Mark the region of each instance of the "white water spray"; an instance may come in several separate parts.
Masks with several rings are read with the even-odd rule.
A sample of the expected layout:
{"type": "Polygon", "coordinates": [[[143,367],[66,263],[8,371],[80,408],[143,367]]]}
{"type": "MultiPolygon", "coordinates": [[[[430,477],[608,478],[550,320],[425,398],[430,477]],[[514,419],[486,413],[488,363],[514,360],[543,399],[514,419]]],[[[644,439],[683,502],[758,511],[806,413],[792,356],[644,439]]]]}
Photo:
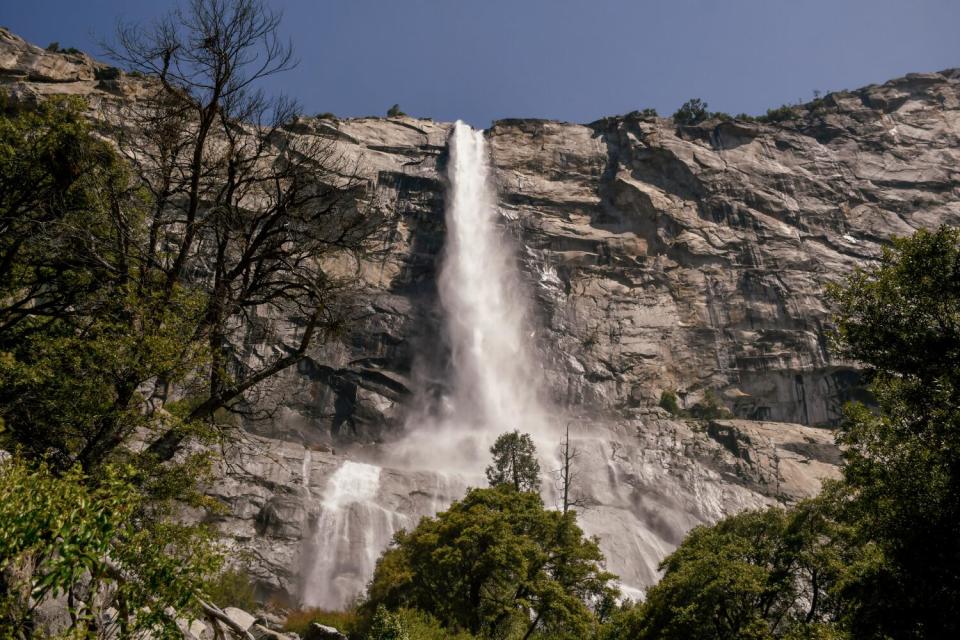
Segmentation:
{"type": "Polygon", "coordinates": [[[345,608],[354,597],[361,593],[374,568],[377,557],[390,541],[395,531],[406,523],[406,517],[378,506],[376,499],[380,486],[381,467],[352,461],[346,461],[330,476],[325,488],[319,514],[313,528],[313,536],[307,551],[313,563],[305,577],[302,591],[304,604],[335,609],[345,608]]]}
{"type": "Polygon", "coordinates": [[[528,329],[527,301],[519,273],[515,249],[499,224],[496,200],[492,190],[487,146],[482,131],[475,131],[458,120],[451,136],[448,175],[450,183],[446,215],[447,236],[439,287],[451,355],[451,388],[440,416],[416,416],[407,423],[408,436],[401,449],[409,465],[476,475],[489,463],[489,447],[499,434],[516,429],[532,434],[537,441],[548,441],[548,419],[538,397],[539,377],[529,352],[533,333],[528,329]]]}
{"type": "Polygon", "coordinates": [[[418,513],[402,516],[378,504],[380,467],[347,461],[328,479],[310,550],[313,564],[304,583],[303,603],[341,609],[360,591],[373,572],[375,561],[399,526],[415,523],[418,515],[430,515],[447,506],[452,498],[461,496],[467,485],[483,485],[483,470],[490,460],[489,448],[499,434],[516,429],[532,435],[542,455],[553,450],[557,441],[549,432],[549,419],[538,398],[540,377],[531,357],[527,302],[513,246],[498,222],[498,213],[491,185],[488,153],[483,133],[457,121],[451,136],[448,176],[450,183],[446,213],[447,238],[438,285],[451,357],[449,391],[439,411],[422,410],[407,421],[405,437],[386,451],[388,465],[435,473],[435,491],[418,513]]]}

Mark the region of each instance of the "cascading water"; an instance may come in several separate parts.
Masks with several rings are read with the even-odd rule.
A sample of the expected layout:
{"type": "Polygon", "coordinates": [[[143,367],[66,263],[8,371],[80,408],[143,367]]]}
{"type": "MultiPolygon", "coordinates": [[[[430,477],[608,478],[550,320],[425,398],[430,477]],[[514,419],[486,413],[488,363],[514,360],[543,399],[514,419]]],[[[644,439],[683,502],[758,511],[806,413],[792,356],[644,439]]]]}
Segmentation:
{"type": "Polygon", "coordinates": [[[361,593],[372,572],[379,553],[388,544],[396,530],[406,524],[406,517],[381,507],[376,501],[380,486],[381,467],[373,465],[346,460],[330,477],[326,485],[308,551],[313,563],[304,580],[302,598],[304,604],[335,609],[344,608],[357,594],[361,593]]]}
{"type": "MultiPolygon", "coordinates": [[[[404,439],[389,446],[384,464],[433,475],[434,492],[418,507],[407,506],[405,517],[378,504],[380,467],[347,461],[328,480],[308,553],[313,563],[304,583],[302,598],[305,604],[341,609],[362,590],[375,565],[375,561],[398,527],[415,523],[418,515],[431,515],[464,492],[468,484],[483,484],[482,471],[489,461],[489,448],[499,434],[516,429],[532,434],[541,453],[551,452],[557,440],[549,434],[549,419],[538,398],[538,379],[529,348],[533,337],[527,325],[527,305],[514,251],[498,222],[496,202],[491,188],[489,158],[483,133],[457,121],[450,138],[449,188],[446,212],[447,239],[438,286],[450,351],[451,384],[441,407],[417,412],[406,422],[404,439]]],[[[304,477],[310,476],[306,459],[304,477]]]]}
{"type": "Polygon", "coordinates": [[[498,211],[491,186],[489,158],[484,134],[458,121],[451,134],[448,173],[450,185],[446,214],[447,237],[438,287],[451,354],[451,388],[438,415],[417,415],[406,423],[408,435],[396,455],[412,467],[452,471],[474,476],[488,463],[488,449],[498,434],[516,429],[533,434],[536,441],[549,438],[547,417],[538,397],[537,373],[531,359],[529,345],[533,338],[527,324],[527,302],[519,275],[516,253],[498,222],[498,211]]]}

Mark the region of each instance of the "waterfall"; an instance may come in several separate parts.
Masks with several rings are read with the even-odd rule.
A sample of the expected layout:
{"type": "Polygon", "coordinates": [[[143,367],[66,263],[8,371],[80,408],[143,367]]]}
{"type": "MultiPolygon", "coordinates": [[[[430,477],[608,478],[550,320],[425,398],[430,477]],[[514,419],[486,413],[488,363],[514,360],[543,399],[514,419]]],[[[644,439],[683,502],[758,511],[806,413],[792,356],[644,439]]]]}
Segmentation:
{"type": "Polygon", "coordinates": [[[479,475],[489,461],[489,448],[499,434],[516,429],[531,434],[548,448],[539,447],[542,453],[553,449],[547,417],[538,397],[539,377],[529,349],[534,336],[527,318],[528,300],[520,275],[515,247],[498,222],[499,215],[492,186],[490,162],[484,135],[458,120],[450,137],[448,173],[449,187],[446,211],[447,238],[439,280],[439,294],[451,356],[450,387],[439,415],[416,414],[406,425],[407,437],[396,453],[412,467],[479,475]]]}
{"type": "Polygon", "coordinates": [[[345,460],[330,477],[326,484],[306,556],[314,563],[304,577],[301,599],[305,605],[343,610],[362,591],[374,568],[377,557],[390,541],[396,530],[406,523],[406,518],[377,504],[376,500],[380,487],[381,468],[374,465],[345,460]]]}
{"type": "MultiPolygon", "coordinates": [[[[491,183],[491,171],[484,134],[458,121],[450,136],[449,187],[446,211],[447,238],[438,286],[450,356],[449,386],[440,409],[423,407],[408,418],[403,439],[389,445],[383,453],[386,465],[434,475],[432,493],[421,490],[422,503],[407,502],[403,515],[384,507],[379,491],[381,467],[346,460],[328,480],[307,553],[312,565],[307,572],[301,598],[304,604],[334,609],[344,608],[361,591],[374,570],[376,558],[389,543],[396,529],[416,522],[418,516],[434,514],[464,493],[467,485],[484,486],[483,471],[490,459],[489,448],[499,434],[516,429],[532,434],[541,454],[553,454],[557,439],[550,434],[548,418],[538,398],[539,376],[529,349],[534,336],[527,319],[527,298],[520,276],[516,251],[497,220],[499,216],[491,183]]],[[[555,462],[548,460],[543,469],[555,468],[555,462]]]]}

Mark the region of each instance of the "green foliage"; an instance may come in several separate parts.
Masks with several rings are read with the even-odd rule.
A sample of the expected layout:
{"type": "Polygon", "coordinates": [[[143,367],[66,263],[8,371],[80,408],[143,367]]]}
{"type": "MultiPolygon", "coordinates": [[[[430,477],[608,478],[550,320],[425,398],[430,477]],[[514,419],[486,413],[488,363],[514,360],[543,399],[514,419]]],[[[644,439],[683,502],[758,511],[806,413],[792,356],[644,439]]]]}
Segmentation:
{"type": "Polygon", "coordinates": [[[642,119],[653,119],[659,117],[657,110],[653,108],[644,108],[644,109],[632,112],[627,115],[634,117],[642,119]]]}
{"type": "Polygon", "coordinates": [[[145,519],[152,519],[154,506],[146,502],[132,482],[133,470],[108,464],[100,469],[95,483],[75,466],[58,477],[45,462],[33,467],[16,454],[0,464],[0,592],[0,628],[16,633],[43,632],[33,627],[32,613],[36,604],[65,593],[69,595],[74,629],[79,633],[93,628],[94,621],[109,608],[117,609],[121,627],[128,632],[174,630],[173,621],[165,611],[167,607],[189,614],[196,604],[193,595],[202,588],[204,576],[217,570],[219,562],[207,533],[199,529],[163,523],[147,528],[139,525],[145,519]]]}
{"type": "Polygon", "coordinates": [[[673,391],[665,390],[661,392],[659,403],[659,406],[674,416],[679,415],[680,411],[680,407],[678,403],[677,394],[673,391]]]}
{"type": "Polygon", "coordinates": [[[358,622],[356,610],[350,609],[343,611],[331,611],[315,608],[293,610],[288,613],[283,627],[283,631],[294,632],[303,637],[313,623],[317,623],[335,628],[351,638],[356,637],[356,630],[358,622]]]}
{"type": "Polygon", "coordinates": [[[861,545],[875,547],[875,563],[852,574],[844,591],[851,603],[851,630],[859,637],[889,637],[907,638],[960,636],[960,622],[954,606],[960,599],[960,433],[960,271],[960,230],[943,226],[934,232],[920,230],[910,239],[896,239],[875,267],[857,270],[843,286],[830,289],[836,308],[835,346],[838,354],[869,366],[870,388],[877,402],[876,412],[858,403],[847,407],[839,441],[844,448],[843,486],[844,520],[856,528],[861,545]]]}
{"type": "Polygon", "coordinates": [[[685,415],[692,418],[706,420],[730,418],[733,414],[726,408],[722,401],[712,389],[707,389],[704,394],[703,398],[683,413],[685,415]]]}
{"type": "Polygon", "coordinates": [[[229,607],[235,607],[247,611],[255,611],[258,605],[256,598],[255,586],[247,572],[232,567],[211,578],[205,592],[210,601],[222,608],[229,607]]]}
{"type": "Polygon", "coordinates": [[[502,484],[510,484],[518,491],[538,492],[540,487],[540,467],[536,457],[536,450],[530,435],[515,430],[499,436],[490,450],[493,460],[486,470],[486,476],[491,486],[496,486],[502,484]]]}
{"type": "Polygon", "coordinates": [[[96,80],[103,81],[116,80],[120,78],[123,74],[122,70],[116,67],[101,67],[94,70],[94,75],[96,80]]]}
{"type": "Polygon", "coordinates": [[[320,112],[322,113],[317,113],[315,117],[318,119],[333,120],[338,120],[338,117],[334,114],[330,112],[320,112]]]}
{"type": "Polygon", "coordinates": [[[373,618],[370,629],[366,636],[367,640],[411,640],[411,639],[398,615],[389,611],[382,605],[377,607],[373,618]]]}
{"type": "Polygon", "coordinates": [[[392,611],[402,607],[417,609],[435,617],[451,634],[461,629],[482,637],[512,637],[533,630],[549,633],[569,633],[587,638],[596,626],[594,608],[615,590],[609,584],[614,577],[602,569],[602,556],[595,540],[584,539],[573,512],[563,513],[545,509],[537,493],[517,491],[511,484],[503,484],[487,489],[471,489],[464,498],[433,518],[424,518],[413,531],[397,533],[392,546],[380,557],[361,612],[369,619],[381,604],[392,611]]]}
{"type": "Polygon", "coordinates": [[[790,120],[799,119],[799,115],[795,109],[789,105],[783,105],[775,109],[768,109],[765,115],[756,117],[757,121],[768,123],[776,123],[790,120]]]}
{"type": "Polygon", "coordinates": [[[398,104],[395,104],[389,108],[387,112],[387,117],[397,117],[406,116],[407,114],[401,110],[398,104]]]}
{"type": "Polygon", "coordinates": [[[838,356],[865,364],[876,406],[848,405],[838,439],[845,457],[841,481],[827,483],[819,498],[790,509],[743,514],[693,531],[662,566],[666,573],[642,605],[617,612],[606,626],[604,638],[937,638],[960,637],[960,622],[954,609],[960,595],[960,393],[960,230],[944,227],[894,241],[875,266],[857,270],[841,285],[829,289],[836,310],[834,344],[838,356]]]}
{"type": "Polygon", "coordinates": [[[71,602],[75,629],[83,629],[108,606],[119,611],[121,629],[171,629],[168,609],[189,613],[204,586],[201,578],[218,570],[216,555],[205,529],[173,525],[171,515],[184,502],[203,508],[213,504],[197,488],[209,469],[209,453],[186,453],[166,464],[130,445],[163,429],[203,435],[205,427],[172,406],[149,402],[145,394],[188,383],[208,363],[206,343],[197,337],[197,323],[205,315],[206,299],[200,291],[179,284],[165,289],[163,273],[146,255],[151,225],[146,212],[148,200],[112,147],[91,133],[82,100],[53,98],[32,109],[0,113],[0,421],[0,449],[17,452],[15,462],[4,464],[3,490],[16,498],[4,499],[0,557],[8,562],[2,579],[14,585],[4,590],[4,615],[10,627],[29,628],[34,622],[22,594],[33,592],[36,603],[66,591],[71,602]]]}
{"type": "Polygon", "coordinates": [[[834,617],[837,607],[834,594],[830,591],[842,569],[840,533],[825,515],[825,503],[810,501],[789,512],[774,508],[730,517],[713,526],[695,528],[675,552],[662,562],[663,579],[649,591],[643,604],[620,611],[605,628],[606,638],[615,639],[755,638],[764,639],[787,636],[808,637],[812,628],[829,628],[826,622],[834,617]]]}
{"type": "Polygon", "coordinates": [[[673,115],[674,121],[680,125],[695,125],[707,119],[710,115],[707,103],[698,98],[694,98],[684,103],[673,115]]]}
{"type": "Polygon", "coordinates": [[[415,609],[401,608],[394,612],[410,640],[475,640],[474,636],[465,631],[453,632],[443,627],[438,620],[429,614],[415,609]]]}
{"type": "Polygon", "coordinates": [[[203,299],[194,292],[177,287],[169,297],[155,291],[156,276],[122,248],[148,234],[141,194],[130,186],[130,174],[110,147],[92,136],[82,114],[83,102],[67,99],[44,102],[38,109],[0,118],[0,303],[0,411],[7,428],[0,436],[0,447],[18,446],[31,458],[45,457],[61,471],[79,462],[87,471],[113,458],[130,434],[181,422],[171,415],[157,416],[144,411],[140,391],[149,381],[161,378],[172,384],[194,372],[207,357],[204,344],[187,340],[203,310],[203,299]]]}
{"type": "Polygon", "coordinates": [[[74,47],[70,47],[65,49],[60,48],[59,42],[53,41],[46,47],[46,51],[53,53],[58,53],[75,55],[83,53],[80,50],[74,47]]]}

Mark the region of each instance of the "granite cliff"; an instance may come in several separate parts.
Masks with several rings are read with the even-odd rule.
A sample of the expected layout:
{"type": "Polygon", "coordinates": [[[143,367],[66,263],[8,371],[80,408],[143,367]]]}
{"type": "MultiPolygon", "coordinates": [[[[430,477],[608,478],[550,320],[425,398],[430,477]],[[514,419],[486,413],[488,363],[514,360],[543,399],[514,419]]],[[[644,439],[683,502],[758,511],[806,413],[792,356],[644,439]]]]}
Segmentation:
{"type": "MultiPolygon", "coordinates": [[[[518,256],[534,309],[531,340],[542,364],[546,399],[581,451],[584,527],[601,538],[610,568],[633,590],[655,581],[657,564],[691,527],[738,510],[816,493],[821,478],[835,475],[838,456],[829,427],[837,422],[842,403],[863,393],[857,366],[830,356],[824,288],[876,256],[890,237],[960,220],[960,69],[938,73],[916,74],[857,90],[838,92],[790,109],[793,117],[777,122],[713,118],[690,127],[636,112],[583,125],[527,119],[498,121],[487,131],[503,227],[518,256]],[[731,416],[706,420],[681,420],[656,407],[662,391],[675,391],[688,409],[718,397],[731,416]]],[[[346,119],[302,118],[286,127],[285,135],[333,137],[371,185],[377,205],[395,213],[381,259],[364,265],[362,309],[345,337],[317,347],[301,363],[270,382],[258,396],[273,408],[271,419],[245,424],[249,437],[211,492],[230,507],[218,524],[232,545],[252,553],[252,569],[265,588],[327,605],[341,604],[362,587],[377,553],[393,532],[458,497],[467,480],[424,469],[379,468],[364,487],[364,501],[338,502],[330,488],[347,461],[374,466],[425,397],[442,395],[450,367],[437,302],[436,272],[443,252],[448,123],[399,117],[346,119]],[[307,596],[304,586],[319,575],[337,585],[322,597],[307,596]],[[340,514],[335,528],[324,533],[325,519],[333,509],[340,514]]],[[[103,105],[135,100],[147,82],[78,54],[46,52],[0,29],[0,87],[18,104],[61,93],[86,96],[94,118],[103,105]]],[[[286,319],[263,315],[245,329],[251,354],[280,350],[292,329],[286,319]]]]}

